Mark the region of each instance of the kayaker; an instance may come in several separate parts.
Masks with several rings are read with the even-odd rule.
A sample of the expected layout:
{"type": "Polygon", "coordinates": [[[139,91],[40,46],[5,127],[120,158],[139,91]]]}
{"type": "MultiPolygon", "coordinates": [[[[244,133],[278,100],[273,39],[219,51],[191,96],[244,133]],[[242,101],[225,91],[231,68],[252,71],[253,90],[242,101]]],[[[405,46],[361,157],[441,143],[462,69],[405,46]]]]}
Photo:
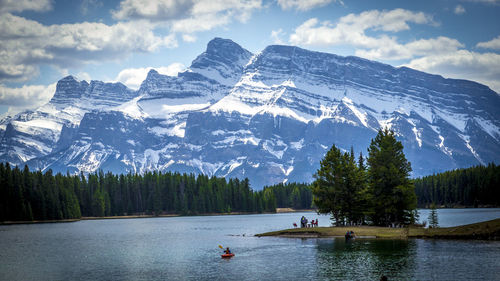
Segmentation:
{"type": "Polygon", "coordinates": [[[225,254],[231,254],[231,252],[228,246],[225,251],[224,250],[225,254]]]}

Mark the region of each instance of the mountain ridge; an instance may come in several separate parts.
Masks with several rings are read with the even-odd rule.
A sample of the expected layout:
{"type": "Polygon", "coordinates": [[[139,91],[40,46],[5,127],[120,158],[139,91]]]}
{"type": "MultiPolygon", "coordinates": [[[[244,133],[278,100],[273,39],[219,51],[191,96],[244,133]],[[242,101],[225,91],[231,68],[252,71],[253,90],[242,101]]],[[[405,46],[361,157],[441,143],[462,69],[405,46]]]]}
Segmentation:
{"type": "Polygon", "coordinates": [[[471,81],[447,78],[403,67],[396,67],[352,56],[347,57],[312,51],[293,46],[271,45],[255,55],[229,39],[215,38],[207,44],[207,50],[194,59],[191,67],[175,76],[165,76],[152,69],[137,91],[132,91],[122,84],[94,81],[84,84],[69,76],[61,79],[55,94],[48,104],[30,113],[26,112],[1,122],[0,160],[19,165],[25,163],[35,169],[77,172],[91,172],[100,169],[121,173],[151,170],[190,172],[229,177],[249,178],[255,187],[287,181],[310,181],[327,149],[334,143],[343,150],[353,148],[366,154],[366,148],[378,129],[385,127],[393,129],[405,147],[405,152],[413,167],[413,177],[451,169],[498,161],[500,157],[500,105],[500,96],[486,86],[471,81]],[[53,123],[52,127],[37,131],[43,122],[53,123]],[[36,144],[43,145],[46,149],[35,152],[36,144]]]}

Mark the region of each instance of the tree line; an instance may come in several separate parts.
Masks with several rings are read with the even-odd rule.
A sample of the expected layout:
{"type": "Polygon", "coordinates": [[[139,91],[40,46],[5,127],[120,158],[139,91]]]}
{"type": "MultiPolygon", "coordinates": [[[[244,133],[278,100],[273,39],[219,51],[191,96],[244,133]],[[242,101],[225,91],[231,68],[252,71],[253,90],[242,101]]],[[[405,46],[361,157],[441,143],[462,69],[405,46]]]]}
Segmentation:
{"type": "Polygon", "coordinates": [[[290,183],[280,183],[275,185],[269,186],[264,186],[264,191],[269,190],[274,196],[276,200],[276,206],[279,208],[309,209],[313,208],[312,203],[312,192],[309,184],[303,183],[297,183],[294,182],[290,183]]]}
{"type": "Polygon", "coordinates": [[[167,213],[188,215],[212,213],[243,212],[275,212],[277,203],[273,187],[258,192],[251,189],[249,180],[229,179],[190,174],[183,174],[171,172],[147,172],[141,175],[132,173],[116,175],[111,173],[98,172],[87,175],[63,175],[59,173],[55,174],[50,170],[44,173],[40,171],[30,171],[26,165],[23,170],[16,167],[12,168],[8,163],[0,163],[0,221],[53,220],[78,218],[83,217],[95,217],[140,214],[158,215],[167,213]]]}
{"type": "Polygon", "coordinates": [[[433,203],[438,205],[447,207],[464,206],[470,207],[487,206],[500,206],[500,166],[491,163],[486,166],[481,165],[468,168],[452,170],[420,178],[414,180],[416,194],[417,194],[419,207],[428,207],[433,203]]]}
{"type": "Polygon", "coordinates": [[[416,209],[417,203],[413,182],[409,178],[411,167],[403,152],[403,145],[395,139],[394,132],[387,130],[380,130],[369,146],[366,162],[361,153],[356,161],[352,147],[350,152],[343,152],[334,145],[326,154],[320,163],[320,167],[314,175],[315,180],[312,184],[313,199],[319,213],[330,214],[335,225],[369,224],[386,226],[394,224],[404,225],[414,223],[417,215],[416,209]]]}
{"type": "Polygon", "coordinates": [[[44,173],[40,171],[30,171],[26,165],[23,170],[0,162],[0,221],[49,220],[139,214],[182,214],[187,215],[235,212],[275,212],[276,207],[302,209],[317,208],[320,213],[330,213],[335,224],[357,224],[370,223],[380,225],[412,223],[415,219],[416,197],[419,207],[427,207],[433,203],[444,207],[465,206],[500,206],[500,167],[493,164],[450,171],[412,180],[408,178],[411,166],[404,156],[401,143],[396,141],[391,131],[380,131],[370,145],[368,159],[361,154],[355,159],[354,151],[342,152],[334,146],[326,154],[314,176],[315,180],[312,184],[300,183],[290,183],[267,186],[261,191],[252,191],[249,180],[229,179],[190,174],[150,172],[141,175],[132,173],[116,175],[100,171],[89,175],[54,174],[50,169],[44,173]]]}

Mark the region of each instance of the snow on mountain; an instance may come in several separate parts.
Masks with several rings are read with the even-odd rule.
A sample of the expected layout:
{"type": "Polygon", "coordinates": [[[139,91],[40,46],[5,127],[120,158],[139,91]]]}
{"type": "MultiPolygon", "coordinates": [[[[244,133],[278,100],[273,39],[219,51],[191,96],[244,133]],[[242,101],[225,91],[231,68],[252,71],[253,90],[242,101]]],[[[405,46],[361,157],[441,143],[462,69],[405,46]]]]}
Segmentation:
{"type": "Polygon", "coordinates": [[[291,46],[269,46],[255,56],[231,40],[216,38],[208,43],[206,51],[196,58],[188,69],[175,77],[163,75],[151,69],[138,91],[133,91],[120,84],[78,81],[71,77],[62,78],[53,99],[46,105],[33,112],[27,112],[0,121],[0,160],[18,164],[27,163],[31,168],[76,172],[91,172],[100,169],[121,173],[129,171],[166,170],[230,177],[249,177],[255,189],[273,183],[291,181],[310,181],[326,151],[334,144],[347,152],[351,147],[363,154],[379,128],[392,128],[403,143],[407,157],[411,162],[415,176],[483,163],[499,162],[500,156],[500,96],[485,86],[471,81],[448,79],[403,67],[399,68],[355,57],[342,57],[331,54],[310,51],[291,46]]]}
{"type": "Polygon", "coordinates": [[[18,165],[31,159],[47,155],[60,146],[61,142],[70,141],[61,136],[61,132],[70,132],[79,125],[85,113],[94,110],[103,110],[123,103],[134,97],[136,93],[120,83],[104,83],[100,81],[93,81],[89,84],[85,81],[79,81],[70,75],[57,82],[55,94],[48,103],[34,111],[28,111],[18,114],[7,121],[1,121],[7,125],[5,131],[0,141],[0,161],[5,161],[18,165]]]}

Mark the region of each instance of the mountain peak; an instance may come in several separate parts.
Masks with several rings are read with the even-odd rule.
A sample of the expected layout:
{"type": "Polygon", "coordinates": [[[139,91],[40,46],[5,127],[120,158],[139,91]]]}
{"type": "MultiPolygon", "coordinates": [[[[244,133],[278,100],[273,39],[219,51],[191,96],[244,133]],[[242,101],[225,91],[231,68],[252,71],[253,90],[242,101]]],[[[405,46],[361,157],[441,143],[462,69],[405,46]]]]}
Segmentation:
{"type": "Polygon", "coordinates": [[[231,50],[241,52],[245,51],[244,50],[240,45],[229,39],[225,39],[217,37],[208,42],[207,46],[206,53],[214,54],[219,53],[222,51],[226,51],[231,50]]]}
{"type": "Polygon", "coordinates": [[[231,65],[243,58],[246,59],[250,58],[252,54],[248,51],[240,46],[240,45],[229,39],[225,39],[216,37],[210,41],[207,45],[206,51],[196,58],[193,62],[191,68],[205,68],[211,59],[212,60],[229,65],[231,65]]]}
{"type": "Polygon", "coordinates": [[[54,104],[64,104],[72,101],[72,100],[81,98],[85,91],[89,85],[87,81],[78,81],[74,76],[68,75],[57,82],[56,89],[55,93],[50,102],[54,104]]]}
{"type": "Polygon", "coordinates": [[[223,84],[230,84],[235,83],[240,76],[244,65],[248,62],[252,55],[252,53],[250,52],[231,40],[219,38],[213,38],[207,45],[206,51],[200,55],[192,62],[191,69],[192,70],[217,81],[223,84]]]}
{"type": "Polygon", "coordinates": [[[151,71],[150,69],[147,75],[147,78],[145,79],[147,79],[152,76],[155,76],[159,74],[155,69],[151,69],[151,71]]]}
{"type": "Polygon", "coordinates": [[[69,81],[74,81],[78,82],[78,80],[74,77],[75,76],[69,75],[65,77],[64,77],[57,82],[61,82],[64,81],[62,82],[69,81]]]}

